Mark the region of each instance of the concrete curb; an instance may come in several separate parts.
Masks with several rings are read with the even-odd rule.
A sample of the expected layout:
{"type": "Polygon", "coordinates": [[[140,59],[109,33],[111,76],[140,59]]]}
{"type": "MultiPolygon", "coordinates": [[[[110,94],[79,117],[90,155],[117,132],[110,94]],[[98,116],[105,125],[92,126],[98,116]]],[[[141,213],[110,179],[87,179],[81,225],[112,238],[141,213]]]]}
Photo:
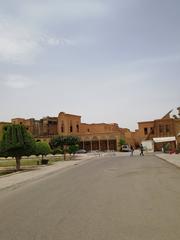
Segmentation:
{"type": "Polygon", "coordinates": [[[159,154],[155,154],[156,157],[160,158],[160,159],[165,161],[168,162],[168,163],[173,165],[179,168],[180,168],[180,154],[167,154],[161,153],[159,154]]]}

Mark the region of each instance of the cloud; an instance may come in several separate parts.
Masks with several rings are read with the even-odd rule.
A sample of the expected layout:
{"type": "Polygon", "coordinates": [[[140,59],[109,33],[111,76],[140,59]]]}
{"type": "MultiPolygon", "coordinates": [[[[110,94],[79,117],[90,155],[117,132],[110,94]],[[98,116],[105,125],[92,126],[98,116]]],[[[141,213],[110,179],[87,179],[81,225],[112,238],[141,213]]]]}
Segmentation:
{"type": "Polygon", "coordinates": [[[156,56],[154,58],[150,57],[152,58],[141,58],[130,62],[131,65],[143,65],[147,64],[145,65],[161,64],[173,62],[179,62],[180,60],[180,55],[176,54],[177,55],[172,55],[158,56],[160,57],[156,56]]]}
{"type": "Polygon", "coordinates": [[[53,47],[64,46],[73,46],[77,44],[75,40],[73,40],[66,38],[59,38],[55,36],[51,36],[43,34],[45,35],[40,38],[42,39],[39,39],[39,43],[42,44],[53,47]]]}
{"type": "Polygon", "coordinates": [[[102,1],[100,0],[75,0],[77,1],[71,0],[60,0],[62,1],[57,0],[51,1],[47,0],[46,2],[44,1],[39,2],[35,1],[36,2],[29,2],[21,6],[22,15],[23,14],[27,15],[25,16],[30,16],[37,19],[45,18],[49,20],[51,17],[56,18],[57,18],[62,21],[67,20],[67,21],[79,19],[83,19],[91,17],[95,17],[98,16],[98,17],[106,15],[108,11],[107,5],[102,1]]]}
{"type": "Polygon", "coordinates": [[[28,63],[32,61],[40,50],[41,48],[39,44],[36,39],[37,37],[35,33],[26,27],[23,26],[23,25],[11,20],[11,19],[2,18],[0,22],[0,57],[1,61],[11,62],[16,63],[28,63]]]}
{"type": "Polygon", "coordinates": [[[95,41],[89,37],[77,34],[76,36],[65,36],[58,34],[59,31],[50,28],[50,29],[44,27],[47,23],[52,25],[53,21],[60,24],[65,21],[69,22],[70,21],[80,20],[88,18],[97,17],[107,14],[108,9],[106,4],[100,0],[94,0],[90,1],[86,0],[78,0],[74,1],[70,0],[54,0],[53,3],[49,0],[45,1],[35,1],[31,1],[19,4],[19,0],[14,6],[14,10],[13,14],[7,14],[1,15],[0,20],[0,62],[25,65],[35,63],[38,57],[50,48],[55,47],[79,46],[92,44],[95,41]]]}
{"type": "Polygon", "coordinates": [[[1,78],[3,79],[2,83],[4,86],[15,89],[22,89],[27,88],[36,84],[36,83],[27,77],[25,76],[13,74],[10,75],[8,75],[1,78]]]}
{"type": "Polygon", "coordinates": [[[16,64],[33,64],[37,57],[45,51],[48,46],[52,47],[65,46],[71,46],[76,45],[74,41],[67,38],[62,38],[50,35],[43,32],[39,29],[33,28],[13,20],[9,18],[1,18],[0,21],[0,61],[16,64]]]}

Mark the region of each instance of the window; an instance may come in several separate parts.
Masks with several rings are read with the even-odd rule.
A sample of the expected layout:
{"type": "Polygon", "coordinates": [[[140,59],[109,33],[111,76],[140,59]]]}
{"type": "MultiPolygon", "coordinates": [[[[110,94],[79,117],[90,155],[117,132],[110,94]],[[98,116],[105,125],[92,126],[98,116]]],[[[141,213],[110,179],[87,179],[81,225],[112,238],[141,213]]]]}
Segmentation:
{"type": "Polygon", "coordinates": [[[150,128],[151,134],[154,134],[154,128],[152,127],[150,128]]]}
{"type": "Polygon", "coordinates": [[[63,134],[64,130],[64,122],[62,120],[61,127],[61,131],[63,134]]]}
{"type": "Polygon", "coordinates": [[[167,133],[171,132],[170,131],[170,126],[168,125],[165,126],[166,132],[167,133]]]}
{"type": "Polygon", "coordinates": [[[144,135],[147,135],[148,133],[148,129],[146,128],[144,128],[144,135]]]}
{"type": "Polygon", "coordinates": [[[87,129],[88,132],[90,132],[90,129],[87,129]]]}
{"type": "Polygon", "coordinates": [[[159,132],[162,133],[164,132],[164,126],[163,125],[159,125],[159,132]]]}
{"type": "Polygon", "coordinates": [[[72,121],[70,120],[69,126],[70,124],[69,130],[71,134],[73,131],[72,121]]]}
{"type": "Polygon", "coordinates": [[[79,131],[79,125],[77,123],[76,127],[78,133],[79,131]]]}

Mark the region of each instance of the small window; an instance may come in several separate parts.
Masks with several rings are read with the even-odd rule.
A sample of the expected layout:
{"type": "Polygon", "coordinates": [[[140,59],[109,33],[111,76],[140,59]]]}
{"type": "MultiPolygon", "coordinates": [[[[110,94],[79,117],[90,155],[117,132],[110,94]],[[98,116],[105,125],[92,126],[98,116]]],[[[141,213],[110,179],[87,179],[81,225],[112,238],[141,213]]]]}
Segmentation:
{"type": "Polygon", "coordinates": [[[70,127],[70,131],[72,134],[73,130],[73,127],[71,125],[70,127]]]}
{"type": "Polygon", "coordinates": [[[61,127],[61,131],[63,134],[64,130],[64,122],[62,120],[61,127]]]}
{"type": "Polygon", "coordinates": [[[88,132],[90,132],[90,129],[87,129],[88,132]]]}
{"type": "Polygon", "coordinates": [[[159,125],[159,132],[162,133],[164,132],[164,126],[163,125],[159,125]]]}
{"type": "Polygon", "coordinates": [[[147,135],[148,133],[148,129],[146,128],[144,128],[144,135],[147,135]]]}
{"type": "Polygon", "coordinates": [[[154,128],[152,127],[150,128],[151,134],[154,134],[154,128]]]}
{"type": "Polygon", "coordinates": [[[170,126],[168,125],[166,125],[166,133],[169,133],[170,131],[170,126]]]}
{"type": "Polygon", "coordinates": [[[78,133],[79,131],[79,125],[77,123],[76,127],[78,133]]]}

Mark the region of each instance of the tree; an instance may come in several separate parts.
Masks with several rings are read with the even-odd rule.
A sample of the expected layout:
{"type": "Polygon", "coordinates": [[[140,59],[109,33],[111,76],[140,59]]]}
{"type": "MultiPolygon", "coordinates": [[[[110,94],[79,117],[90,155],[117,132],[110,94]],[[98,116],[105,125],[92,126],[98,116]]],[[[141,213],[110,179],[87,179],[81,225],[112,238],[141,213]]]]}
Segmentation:
{"type": "Polygon", "coordinates": [[[78,146],[80,141],[80,139],[78,137],[74,136],[56,136],[51,139],[50,144],[51,148],[54,149],[61,148],[62,152],[63,150],[64,156],[64,160],[66,160],[66,154],[68,151],[70,147],[72,150],[72,146],[78,146]]]}
{"type": "Polygon", "coordinates": [[[39,141],[37,142],[36,143],[36,154],[37,156],[40,155],[42,156],[42,161],[43,159],[43,157],[50,153],[51,151],[51,149],[48,143],[47,142],[43,142],[39,141]]]}
{"type": "Polygon", "coordinates": [[[30,156],[30,155],[35,153],[35,142],[32,136],[27,132],[26,128],[22,125],[17,125],[14,124],[10,125],[4,126],[3,130],[3,134],[0,146],[0,151],[2,156],[11,157],[15,157],[16,161],[16,170],[19,171],[20,169],[20,161],[22,156],[30,156]]]}
{"type": "Polygon", "coordinates": [[[68,149],[68,152],[71,156],[72,153],[73,155],[79,150],[79,146],[77,145],[70,145],[68,149]]]}
{"type": "Polygon", "coordinates": [[[126,143],[127,142],[123,139],[120,139],[118,144],[121,150],[122,145],[125,145],[126,143]]]}

